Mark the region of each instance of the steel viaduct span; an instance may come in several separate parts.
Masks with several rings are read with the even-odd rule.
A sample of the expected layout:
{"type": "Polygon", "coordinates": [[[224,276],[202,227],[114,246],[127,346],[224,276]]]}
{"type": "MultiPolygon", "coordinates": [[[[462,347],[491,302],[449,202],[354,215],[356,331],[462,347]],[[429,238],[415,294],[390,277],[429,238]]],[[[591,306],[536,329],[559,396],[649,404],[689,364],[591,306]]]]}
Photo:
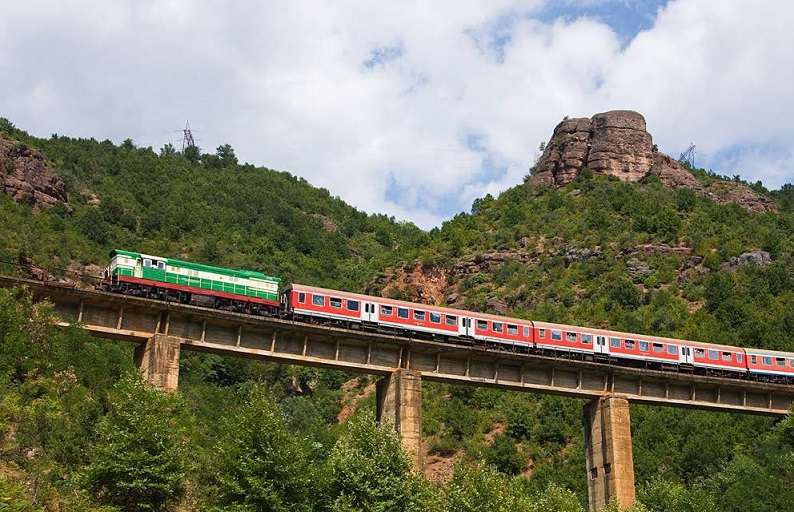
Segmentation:
{"type": "Polygon", "coordinates": [[[98,337],[136,342],[135,359],[143,379],[164,390],[177,389],[180,350],[193,350],[293,364],[331,368],[382,376],[377,385],[377,419],[393,424],[416,468],[422,468],[421,429],[421,380],[425,380],[563,395],[588,400],[583,411],[590,512],[598,512],[613,499],[623,507],[634,503],[635,495],[629,403],[638,403],[718,411],[785,416],[794,402],[794,387],[782,385],[635,368],[615,367],[598,363],[482,349],[467,345],[446,343],[269,318],[260,317],[61,286],[29,280],[0,276],[0,287],[27,287],[36,299],[52,302],[63,326],[75,324],[98,337]]]}

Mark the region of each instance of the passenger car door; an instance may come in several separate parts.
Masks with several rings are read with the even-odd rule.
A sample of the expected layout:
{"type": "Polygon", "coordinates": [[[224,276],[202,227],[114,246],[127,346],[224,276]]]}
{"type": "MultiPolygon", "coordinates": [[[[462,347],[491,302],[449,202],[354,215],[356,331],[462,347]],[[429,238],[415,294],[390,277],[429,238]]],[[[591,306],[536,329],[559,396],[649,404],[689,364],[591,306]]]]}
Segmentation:
{"type": "Polygon", "coordinates": [[[599,335],[595,337],[595,353],[602,353],[606,354],[609,353],[609,346],[607,342],[607,337],[599,335]]]}

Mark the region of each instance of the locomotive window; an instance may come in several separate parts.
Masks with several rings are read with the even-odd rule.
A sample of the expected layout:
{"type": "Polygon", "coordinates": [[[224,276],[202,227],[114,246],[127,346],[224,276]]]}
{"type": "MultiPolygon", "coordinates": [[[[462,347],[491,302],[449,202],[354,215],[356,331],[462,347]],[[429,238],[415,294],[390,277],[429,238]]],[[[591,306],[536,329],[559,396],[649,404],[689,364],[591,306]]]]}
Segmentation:
{"type": "Polygon", "coordinates": [[[301,293],[298,294],[298,302],[301,303],[305,303],[306,299],[306,294],[301,292],[301,293]]]}
{"type": "Polygon", "coordinates": [[[592,335],[588,334],[582,334],[582,342],[585,344],[591,344],[592,342],[592,335]]]}
{"type": "Polygon", "coordinates": [[[657,353],[661,353],[664,351],[664,347],[663,344],[655,343],[653,343],[653,351],[657,353]]]}
{"type": "Polygon", "coordinates": [[[551,334],[551,338],[554,340],[560,341],[562,339],[562,335],[561,331],[556,330],[552,330],[551,334]]]}
{"type": "Polygon", "coordinates": [[[381,306],[381,315],[387,316],[391,316],[393,313],[393,308],[390,306],[381,306]]]}
{"type": "Polygon", "coordinates": [[[507,333],[510,335],[518,335],[518,326],[512,325],[508,325],[507,328],[507,333]]]}
{"type": "Polygon", "coordinates": [[[398,316],[399,318],[408,319],[409,317],[409,310],[406,308],[398,308],[398,316]]]}
{"type": "Polygon", "coordinates": [[[436,323],[440,323],[441,321],[441,315],[437,313],[431,312],[430,313],[430,321],[436,323]]]}
{"type": "Polygon", "coordinates": [[[709,350],[708,352],[708,356],[709,360],[718,360],[719,358],[719,356],[718,351],[714,350],[709,350]]]}
{"type": "Polygon", "coordinates": [[[425,319],[425,313],[424,311],[416,310],[414,312],[414,319],[418,321],[424,321],[425,319]]]}
{"type": "Polygon", "coordinates": [[[576,342],[576,333],[572,332],[566,332],[566,340],[569,342],[576,342]]]}
{"type": "Polygon", "coordinates": [[[143,260],[143,266],[149,268],[153,267],[152,266],[152,260],[147,258],[143,260]]]}
{"type": "MultiPolygon", "coordinates": [[[[529,337],[529,327],[524,325],[523,332],[524,337],[529,337]]],[[[794,361],[793,362],[794,364],[794,361]]]]}
{"type": "Polygon", "coordinates": [[[701,357],[701,358],[705,357],[705,350],[703,349],[695,349],[695,356],[697,357],[701,357]]]}
{"type": "Polygon", "coordinates": [[[783,358],[776,358],[776,361],[777,365],[782,367],[785,366],[785,359],[783,358]]]}
{"type": "Polygon", "coordinates": [[[355,300],[347,300],[347,309],[351,311],[358,311],[359,309],[359,302],[355,300]]]}
{"type": "Polygon", "coordinates": [[[644,352],[648,352],[649,350],[649,343],[645,341],[639,341],[639,345],[640,351],[644,352]]]}
{"type": "Polygon", "coordinates": [[[610,338],[610,346],[614,348],[620,348],[621,343],[619,338],[610,338]]]}
{"type": "Polygon", "coordinates": [[[667,350],[669,355],[678,355],[678,347],[674,345],[668,345],[668,349],[667,350]]]}
{"type": "Polygon", "coordinates": [[[766,365],[772,365],[772,358],[768,356],[764,356],[763,359],[763,364],[766,365]]]}
{"type": "Polygon", "coordinates": [[[331,297],[330,299],[330,303],[331,307],[336,308],[341,308],[342,306],[342,300],[341,298],[331,297]]]}
{"type": "Polygon", "coordinates": [[[457,319],[456,317],[451,315],[447,315],[446,318],[446,324],[452,326],[458,325],[457,324],[457,319]]]}
{"type": "Polygon", "coordinates": [[[158,262],[157,263],[157,267],[161,270],[165,270],[165,262],[160,261],[158,262]]]}
{"type": "Polygon", "coordinates": [[[493,330],[498,333],[501,333],[503,330],[503,324],[499,322],[493,322],[493,330]]]}
{"type": "Polygon", "coordinates": [[[324,296],[318,295],[313,295],[312,298],[312,303],[317,306],[324,306],[325,302],[324,300],[324,296]]]}
{"type": "Polygon", "coordinates": [[[732,360],[732,354],[729,352],[723,352],[722,355],[722,359],[727,362],[732,360]]]}
{"type": "Polygon", "coordinates": [[[634,340],[626,339],[625,342],[625,348],[628,350],[633,350],[635,347],[635,342],[634,340]]]}
{"type": "Polygon", "coordinates": [[[541,338],[545,338],[545,329],[539,329],[539,337],[541,338]]]}
{"type": "Polygon", "coordinates": [[[487,330],[487,322],[483,320],[477,320],[476,325],[477,329],[483,330],[487,330]]]}

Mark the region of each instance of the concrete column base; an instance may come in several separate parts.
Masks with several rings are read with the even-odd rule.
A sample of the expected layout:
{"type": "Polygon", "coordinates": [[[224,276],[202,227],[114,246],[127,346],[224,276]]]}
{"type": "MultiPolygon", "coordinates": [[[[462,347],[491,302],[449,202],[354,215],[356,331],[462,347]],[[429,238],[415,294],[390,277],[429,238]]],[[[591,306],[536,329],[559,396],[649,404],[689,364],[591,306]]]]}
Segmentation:
{"type": "Polygon", "coordinates": [[[422,424],[421,413],[421,374],[417,371],[400,369],[381,379],[377,383],[377,411],[376,416],[379,423],[389,423],[393,424],[400,438],[402,446],[411,459],[415,471],[422,471],[424,462],[421,441],[422,424]]]}
{"type": "Polygon", "coordinates": [[[629,405],[628,399],[616,397],[605,397],[592,401],[584,407],[585,446],[588,476],[589,512],[600,512],[613,500],[621,507],[629,507],[635,503],[635,487],[629,405]]]}
{"type": "Polygon", "coordinates": [[[164,391],[176,391],[178,384],[180,347],[180,338],[159,334],[155,334],[143,345],[136,346],[135,355],[135,361],[142,379],[152,385],[164,391]]]}

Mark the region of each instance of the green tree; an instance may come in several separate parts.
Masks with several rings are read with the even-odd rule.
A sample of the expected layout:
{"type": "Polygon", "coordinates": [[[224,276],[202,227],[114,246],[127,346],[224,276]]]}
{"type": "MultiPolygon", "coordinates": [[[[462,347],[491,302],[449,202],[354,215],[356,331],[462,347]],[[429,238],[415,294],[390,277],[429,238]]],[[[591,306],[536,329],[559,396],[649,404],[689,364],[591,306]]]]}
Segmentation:
{"type": "Polygon", "coordinates": [[[416,475],[412,474],[410,461],[402,449],[398,438],[391,425],[377,426],[371,413],[362,413],[352,419],[332,450],[327,463],[329,503],[334,512],[385,512],[416,511],[425,509],[426,490],[416,475]]]}
{"type": "Polygon", "coordinates": [[[238,160],[235,154],[234,150],[231,145],[227,144],[223,144],[217,148],[216,152],[216,156],[219,158],[221,166],[225,168],[237,166],[238,160]]]}
{"type": "Polygon", "coordinates": [[[188,468],[186,448],[185,412],[183,403],[178,395],[162,392],[146,385],[134,374],[122,379],[114,388],[111,398],[110,410],[97,425],[98,439],[89,454],[91,461],[80,476],[80,480],[99,502],[110,504],[127,511],[158,511],[167,509],[182,496],[184,488],[184,479],[188,468]]]}
{"type": "Polygon", "coordinates": [[[211,461],[213,469],[211,479],[215,503],[225,509],[280,512],[312,510],[319,485],[315,468],[316,461],[311,460],[307,442],[287,429],[282,411],[264,387],[257,385],[252,388],[246,400],[233,415],[224,422],[211,461]]]}

